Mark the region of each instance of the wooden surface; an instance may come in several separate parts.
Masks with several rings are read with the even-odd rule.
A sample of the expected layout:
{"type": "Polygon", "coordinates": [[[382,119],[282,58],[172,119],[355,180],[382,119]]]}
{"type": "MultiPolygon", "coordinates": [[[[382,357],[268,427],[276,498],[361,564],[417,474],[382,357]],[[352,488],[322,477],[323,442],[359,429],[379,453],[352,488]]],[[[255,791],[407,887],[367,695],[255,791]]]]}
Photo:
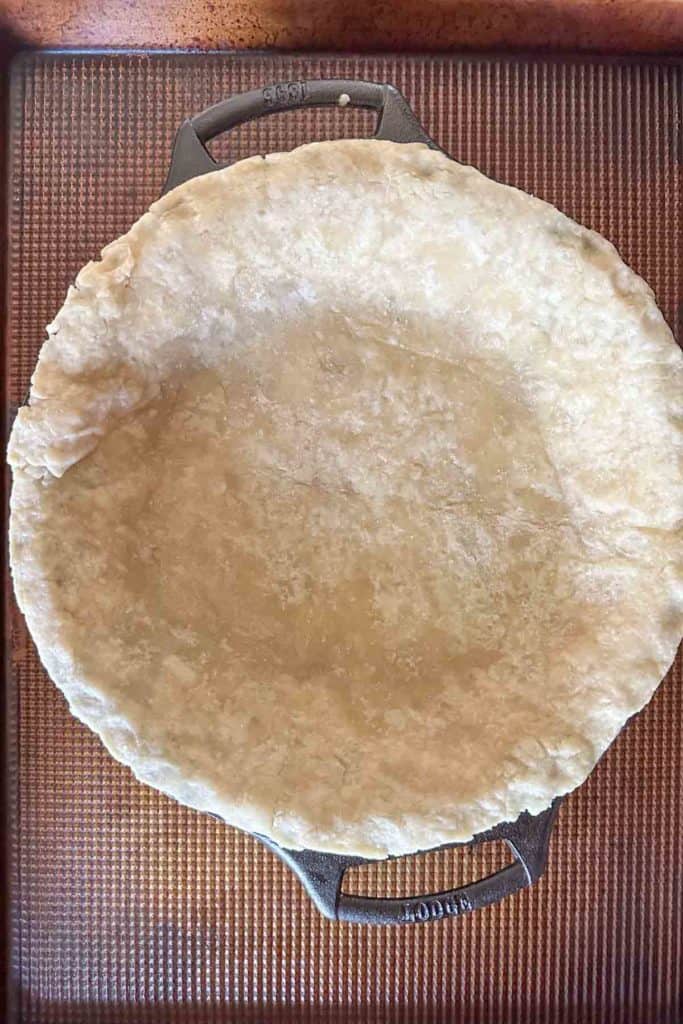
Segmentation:
{"type": "Polygon", "coordinates": [[[360,51],[383,50],[442,50],[470,48],[535,47],[628,52],[675,52],[683,49],[683,0],[209,0],[205,0],[24,0],[0,0],[0,15],[17,36],[34,46],[98,46],[314,49],[360,51]]]}

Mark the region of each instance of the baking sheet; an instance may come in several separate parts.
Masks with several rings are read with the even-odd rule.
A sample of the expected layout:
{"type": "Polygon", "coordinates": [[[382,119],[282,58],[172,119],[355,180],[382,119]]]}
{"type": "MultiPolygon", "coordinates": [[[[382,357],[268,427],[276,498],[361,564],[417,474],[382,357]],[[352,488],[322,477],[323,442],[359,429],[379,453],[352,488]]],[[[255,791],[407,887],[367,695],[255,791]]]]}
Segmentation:
{"type": "MultiPolygon", "coordinates": [[[[24,1022],[289,1021],[343,1022],[450,1021],[501,1024],[613,1022],[678,1024],[682,1018],[683,856],[683,703],[680,660],[645,711],[628,726],[583,787],[565,802],[555,830],[547,873],[535,887],[477,915],[412,928],[384,929],[330,923],[318,915],[291,874],[254,840],[143,787],[75,720],[39,665],[19,613],[10,605],[7,766],[11,1019],[24,1022]]],[[[26,55],[13,67],[9,183],[8,335],[5,395],[11,409],[23,399],[44,332],[77,269],[132,222],[161,191],[175,129],[183,118],[232,93],[276,81],[318,77],[353,77],[392,82],[402,89],[429,133],[450,153],[496,177],[542,196],[615,242],[626,260],[650,282],[671,325],[681,329],[681,127],[683,66],[674,60],[314,56],[99,52],[26,55]]],[[[347,877],[346,889],[387,895],[438,890],[491,871],[509,859],[503,847],[457,850],[372,866],[347,877]]],[[[224,159],[287,148],[303,141],[370,132],[371,114],[350,110],[290,112],[241,128],[215,146],[224,159]]]]}

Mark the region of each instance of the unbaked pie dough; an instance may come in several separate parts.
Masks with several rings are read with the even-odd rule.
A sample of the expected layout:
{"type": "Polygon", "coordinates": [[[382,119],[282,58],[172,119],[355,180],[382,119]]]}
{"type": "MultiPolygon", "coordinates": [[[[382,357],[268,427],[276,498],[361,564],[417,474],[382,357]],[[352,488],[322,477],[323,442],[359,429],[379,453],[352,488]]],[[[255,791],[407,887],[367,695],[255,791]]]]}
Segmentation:
{"type": "Polygon", "coordinates": [[[286,845],[381,857],[462,839],[527,810],[537,812],[581,782],[629,716],[647,701],[674,657],[683,622],[681,434],[683,359],[646,285],[623,264],[611,244],[541,202],[426,148],[372,140],[310,144],[287,154],[252,159],[188,182],[166,196],[80,273],[41,350],[28,406],[19,411],[9,446],[13,471],[11,554],[16,591],[42,659],[73,710],[140,779],[187,803],[286,845]]]}

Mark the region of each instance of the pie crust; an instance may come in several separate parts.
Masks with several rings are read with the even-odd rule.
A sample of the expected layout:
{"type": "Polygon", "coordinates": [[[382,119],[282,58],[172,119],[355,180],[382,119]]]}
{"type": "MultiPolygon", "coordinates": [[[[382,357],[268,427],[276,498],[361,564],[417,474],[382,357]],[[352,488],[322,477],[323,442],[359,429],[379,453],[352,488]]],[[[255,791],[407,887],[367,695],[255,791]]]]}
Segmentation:
{"type": "Polygon", "coordinates": [[[623,264],[612,245],[544,203],[418,144],[346,140],[248,160],[185,183],[166,196],[81,272],[47,334],[32,381],[30,403],[19,411],[12,433],[11,559],[16,592],[44,665],[75,713],[143,781],[188,804],[290,846],[380,857],[466,839],[525,810],[536,812],[583,781],[628,717],[646,704],[675,655],[683,624],[681,435],[683,358],[646,285],[623,264]]]}

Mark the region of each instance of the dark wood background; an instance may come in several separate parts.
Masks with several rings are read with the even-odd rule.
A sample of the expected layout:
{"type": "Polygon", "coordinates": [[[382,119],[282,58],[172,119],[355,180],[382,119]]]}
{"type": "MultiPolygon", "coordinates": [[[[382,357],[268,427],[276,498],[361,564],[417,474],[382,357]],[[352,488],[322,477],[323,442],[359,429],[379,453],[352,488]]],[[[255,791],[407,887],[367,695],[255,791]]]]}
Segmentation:
{"type": "Polygon", "coordinates": [[[379,50],[446,50],[455,48],[544,47],[620,52],[643,51],[673,52],[683,47],[683,9],[680,0],[176,0],[148,0],[141,2],[129,0],[1,0],[0,9],[16,34],[34,46],[101,46],[313,49],[358,51],[379,50]]]}

